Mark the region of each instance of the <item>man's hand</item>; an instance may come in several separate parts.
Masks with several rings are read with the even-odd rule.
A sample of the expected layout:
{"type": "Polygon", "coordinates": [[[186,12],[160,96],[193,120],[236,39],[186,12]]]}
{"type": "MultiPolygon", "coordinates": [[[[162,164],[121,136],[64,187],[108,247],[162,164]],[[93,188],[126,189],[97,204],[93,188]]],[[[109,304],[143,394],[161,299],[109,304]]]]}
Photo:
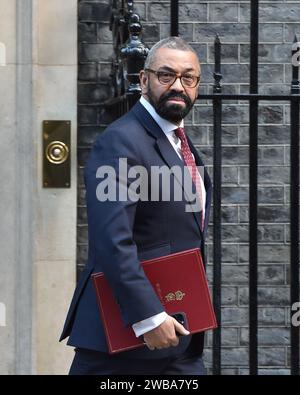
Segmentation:
{"type": "Polygon", "coordinates": [[[185,329],[176,319],[168,315],[164,322],[156,328],[150,331],[145,333],[143,336],[146,344],[150,350],[167,348],[171,346],[177,346],[179,342],[179,339],[176,333],[183,335],[188,335],[191,333],[185,329]]]}

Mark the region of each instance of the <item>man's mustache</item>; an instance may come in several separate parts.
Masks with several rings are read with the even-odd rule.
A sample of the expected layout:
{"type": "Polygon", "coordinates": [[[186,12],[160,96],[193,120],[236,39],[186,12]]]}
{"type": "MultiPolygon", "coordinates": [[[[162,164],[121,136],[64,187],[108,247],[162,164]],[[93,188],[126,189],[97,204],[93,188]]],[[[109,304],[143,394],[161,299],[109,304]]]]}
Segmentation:
{"type": "Polygon", "coordinates": [[[190,98],[185,95],[181,93],[174,92],[170,92],[162,96],[159,101],[159,104],[163,104],[167,101],[172,98],[177,98],[181,99],[185,102],[186,106],[191,106],[192,104],[190,98]]]}

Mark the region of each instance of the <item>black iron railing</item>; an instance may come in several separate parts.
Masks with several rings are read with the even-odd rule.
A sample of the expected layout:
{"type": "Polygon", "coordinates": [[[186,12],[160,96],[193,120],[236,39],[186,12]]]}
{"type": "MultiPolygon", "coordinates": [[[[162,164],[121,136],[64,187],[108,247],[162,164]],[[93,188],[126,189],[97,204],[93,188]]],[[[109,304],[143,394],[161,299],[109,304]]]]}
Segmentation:
{"type": "Polygon", "coordinates": [[[111,77],[114,93],[114,98],[106,102],[107,110],[112,113],[116,118],[128,111],[139,98],[141,93],[139,82],[139,73],[143,66],[149,50],[143,43],[140,38],[142,30],[139,15],[133,12],[133,1],[124,1],[112,0],[112,14],[110,24],[110,28],[113,34],[114,52],[114,58],[112,62],[111,73],[111,77]]]}
{"type": "MultiPolygon", "coordinates": [[[[223,94],[221,83],[221,45],[218,35],[215,41],[215,65],[213,94],[199,95],[198,99],[212,99],[213,107],[214,141],[214,203],[213,262],[213,289],[214,305],[219,324],[219,328],[213,332],[213,374],[221,374],[221,287],[222,283],[221,270],[222,257],[221,252],[221,206],[222,198],[221,194],[222,144],[222,102],[230,100],[248,100],[250,107],[249,120],[249,175],[249,357],[250,375],[258,374],[258,311],[257,290],[258,268],[258,174],[258,117],[259,101],[263,100],[272,101],[286,101],[290,103],[290,113],[291,117],[290,130],[291,135],[290,190],[290,228],[291,232],[290,251],[290,305],[299,302],[299,103],[300,97],[299,64],[292,64],[292,76],[291,93],[287,95],[271,95],[258,93],[258,52],[259,0],[251,0],[251,11],[250,94],[223,94]]],[[[112,78],[114,82],[115,98],[106,103],[117,118],[128,110],[138,99],[140,95],[140,88],[138,82],[138,75],[143,66],[148,50],[140,40],[141,28],[139,16],[133,12],[133,1],[119,1],[113,0],[112,5],[113,11],[112,15],[111,26],[114,38],[115,56],[112,67],[112,78]]],[[[291,374],[299,375],[299,328],[291,324],[291,374]]],[[[174,0],[170,2],[171,16],[171,24],[170,35],[178,35],[179,29],[179,1],[174,0]]],[[[292,54],[296,53],[299,47],[297,37],[295,37],[292,54]]]]}

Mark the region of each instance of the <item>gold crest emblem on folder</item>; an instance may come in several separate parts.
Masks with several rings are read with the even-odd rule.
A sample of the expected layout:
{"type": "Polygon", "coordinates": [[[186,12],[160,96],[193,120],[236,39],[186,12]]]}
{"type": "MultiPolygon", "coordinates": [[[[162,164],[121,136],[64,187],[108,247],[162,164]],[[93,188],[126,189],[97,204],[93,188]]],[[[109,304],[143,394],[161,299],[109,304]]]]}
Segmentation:
{"type": "Polygon", "coordinates": [[[185,294],[185,293],[179,290],[177,290],[177,291],[173,293],[173,292],[168,293],[165,297],[166,302],[179,301],[180,301],[184,298],[185,294]]]}

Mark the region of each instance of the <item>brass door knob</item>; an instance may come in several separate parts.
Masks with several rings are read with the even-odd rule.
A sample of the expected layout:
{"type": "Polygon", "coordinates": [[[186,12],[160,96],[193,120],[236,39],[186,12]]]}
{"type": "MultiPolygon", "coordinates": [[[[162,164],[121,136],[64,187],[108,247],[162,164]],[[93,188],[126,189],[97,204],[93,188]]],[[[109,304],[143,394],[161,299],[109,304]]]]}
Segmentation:
{"type": "Polygon", "coordinates": [[[47,145],[45,152],[46,157],[48,161],[54,164],[61,164],[65,162],[68,158],[69,154],[69,150],[68,146],[64,143],[60,141],[53,141],[47,145]]]}

